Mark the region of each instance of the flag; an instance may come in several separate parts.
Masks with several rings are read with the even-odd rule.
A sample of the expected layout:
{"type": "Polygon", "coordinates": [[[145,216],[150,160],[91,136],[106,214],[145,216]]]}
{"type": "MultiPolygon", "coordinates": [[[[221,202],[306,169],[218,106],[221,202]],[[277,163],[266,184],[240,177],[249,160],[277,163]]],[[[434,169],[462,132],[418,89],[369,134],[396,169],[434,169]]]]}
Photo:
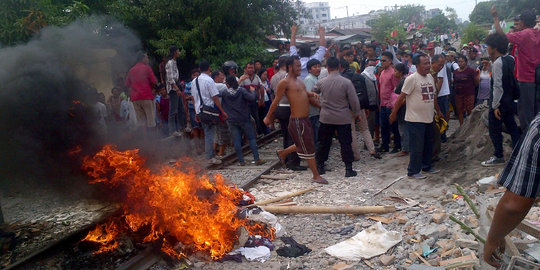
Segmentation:
{"type": "Polygon", "coordinates": [[[393,31],[390,36],[392,37],[396,37],[398,33],[397,30],[393,30],[393,31]]]}

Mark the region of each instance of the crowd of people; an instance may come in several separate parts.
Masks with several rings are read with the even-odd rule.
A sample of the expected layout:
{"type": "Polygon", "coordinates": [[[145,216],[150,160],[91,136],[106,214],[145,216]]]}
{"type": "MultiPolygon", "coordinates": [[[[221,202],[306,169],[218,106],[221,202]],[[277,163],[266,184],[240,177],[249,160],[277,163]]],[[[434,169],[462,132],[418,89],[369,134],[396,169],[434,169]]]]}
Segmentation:
{"type": "Polygon", "coordinates": [[[540,110],[539,80],[540,58],[540,31],[535,29],[536,17],[533,11],[525,11],[517,17],[513,28],[506,35],[501,28],[496,9],[492,7],[495,29],[482,43],[478,40],[458,46],[449,44],[448,36],[429,42],[416,39],[411,42],[377,41],[340,45],[326,43],[324,28],[319,27],[319,43],[315,50],[304,44],[296,44],[297,27],[293,25],[290,43],[280,44],[280,53],[266,69],[263,61],[255,60],[240,67],[233,61],[223,62],[220,69],[212,70],[209,62],[202,60],[186,82],[180,81],[178,66],[179,50],[176,46],[170,47],[170,54],[159,64],[159,77],[155,76],[149,65],[148,55],[141,51],[137,56],[137,62],[122,79],[117,80],[108,101],[101,95],[96,106],[102,129],[107,129],[104,119],[125,125],[133,132],[139,131],[144,136],[185,136],[190,138],[196,151],[212,164],[220,164],[229,146],[235,151],[240,165],[246,165],[242,152],[242,144],[248,144],[253,153],[253,164],[260,165],[266,162],[259,157],[256,138],[272,131],[279,125],[283,140],[283,149],[275,151],[283,165],[292,170],[311,170],[314,183],[329,184],[324,177],[333,138],[338,140],[346,177],[357,176],[352,163],[361,159],[363,148],[367,149],[367,155],[379,160],[384,152],[396,156],[410,156],[406,174],[413,179],[423,179],[440,171],[432,165],[440,159],[441,144],[447,141],[446,132],[451,112],[462,125],[475,106],[483,104],[489,108],[489,133],[494,149],[493,157],[480,164],[484,166],[504,165],[502,125],[511,136],[514,151],[499,180],[508,189],[498,206],[485,248],[484,259],[494,266],[493,252],[503,242],[503,238],[525,215],[540,192],[539,148],[540,118],[535,117],[540,110]],[[300,159],[307,160],[308,167],[301,166],[300,159]],[[515,114],[519,119],[519,126],[515,120],[515,114]]]}

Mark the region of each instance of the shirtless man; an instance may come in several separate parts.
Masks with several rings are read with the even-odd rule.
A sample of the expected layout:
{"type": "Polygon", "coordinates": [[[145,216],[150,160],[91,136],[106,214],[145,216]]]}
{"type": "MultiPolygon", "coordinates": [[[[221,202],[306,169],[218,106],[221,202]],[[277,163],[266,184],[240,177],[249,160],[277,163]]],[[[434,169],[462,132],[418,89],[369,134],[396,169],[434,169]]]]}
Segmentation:
{"type": "Polygon", "coordinates": [[[307,91],[303,82],[297,79],[300,75],[302,67],[298,57],[292,56],[286,61],[288,76],[280,81],[277,87],[276,95],[264,120],[265,125],[270,125],[274,119],[274,113],[281,98],[285,93],[290,103],[291,113],[288,130],[295,144],[276,152],[282,164],[285,157],[290,153],[297,152],[298,156],[306,160],[313,174],[313,181],[317,183],[328,184],[327,180],[320,176],[316,166],[315,155],[315,147],[312,127],[309,118],[309,105],[320,106],[317,101],[319,95],[307,91]]]}

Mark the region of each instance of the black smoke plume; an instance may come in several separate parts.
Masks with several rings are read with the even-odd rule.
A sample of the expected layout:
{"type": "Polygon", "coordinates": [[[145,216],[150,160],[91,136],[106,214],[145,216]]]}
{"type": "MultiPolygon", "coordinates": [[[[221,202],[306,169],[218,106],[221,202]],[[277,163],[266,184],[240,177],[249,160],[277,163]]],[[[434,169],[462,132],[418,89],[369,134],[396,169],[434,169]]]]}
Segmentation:
{"type": "MultiPolygon", "coordinates": [[[[92,109],[97,99],[95,85],[115,77],[96,78],[95,74],[103,74],[103,67],[107,67],[113,73],[124,72],[133,64],[135,52],[141,48],[140,42],[134,34],[123,26],[106,17],[93,17],[77,21],[65,27],[46,27],[31,41],[23,45],[0,48],[0,182],[2,186],[11,185],[16,181],[30,181],[29,179],[54,182],[71,181],[66,176],[78,171],[81,156],[91,153],[101,147],[103,140],[96,131],[96,115],[92,109]]],[[[103,92],[111,89],[98,89],[103,92]]]]}

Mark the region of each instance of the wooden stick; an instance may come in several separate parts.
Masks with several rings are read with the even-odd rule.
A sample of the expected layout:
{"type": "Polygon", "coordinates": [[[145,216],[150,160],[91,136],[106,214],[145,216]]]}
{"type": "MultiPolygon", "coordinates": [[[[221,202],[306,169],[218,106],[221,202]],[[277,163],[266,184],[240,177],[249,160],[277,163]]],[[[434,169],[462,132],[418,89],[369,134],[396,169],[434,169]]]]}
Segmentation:
{"type": "Polygon", "coordinates": [[[462,229],[472,234],[476,239],[484,244],[486,243],[485,239],[473,231],[473,229],[457,219],[457,218],[451,215],[450,214],[449,218],[460,225],[462,229]]]}
{"type": "Polygon", "coordinates": [[[382,213],[388,213],[396,211],[395,206],[337,206],[333,207],[325,206],[277,206],[269,205],[262,207],[264,210],[275,214],[327,214],[331,213],[336,214],[359,214],[382,213]]]}
{"type": "Polygon", "coordinates": [[[404,178],[406,177],[404,176],[402,176],[396,179],[386,186],[374,194],[373,196],[376,196],[377,195],[391,186],[397,182],[403,179],[404,178]]]}
{"type": "Polygon", "coordinates": [[[429,262],[422,257],[419,253],[415,251],[414,253],[422,262],[428,266],[432,266],[429,262]]]}
{"type": "Polygon", "coordinates": [[[465,192],[461,186],[457,183],[453,184],[455,185],[458,191],[463,197],[474,213],[477,217],[478,218],[480,218],[480,216],[479,212],[474,204],[467,194],[465,192]]]}
{"type": "Polygon", "coordinates": [[[288,176],[282,175],[262,175],[261,178],[263,179],[280,180],[287,180],[288,178],[288,176]]]}
{"type": "Polygon", "coordinates": [[[278,197],[260,202],[257,202],[251,205],[252,206],[257,206],[264,205],[280,201],[288,198],[295,197],[313,190],[316,187],[312,187],[307,189],[302,190],[292,193],[278,197]]]}

